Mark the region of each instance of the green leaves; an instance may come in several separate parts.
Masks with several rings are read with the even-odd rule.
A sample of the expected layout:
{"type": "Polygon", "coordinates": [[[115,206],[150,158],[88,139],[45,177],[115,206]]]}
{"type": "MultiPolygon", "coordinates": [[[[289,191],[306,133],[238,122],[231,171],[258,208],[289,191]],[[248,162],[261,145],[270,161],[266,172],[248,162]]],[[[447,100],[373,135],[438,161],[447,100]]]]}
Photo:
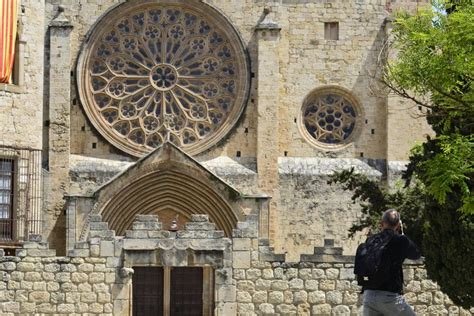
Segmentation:
{"type": "Polygon", "coordinates": [[[462,205],[459,210],[467,214],[474,215],[472,184],[472,177],[474,173],[474,135],[465,136],[457,134],[439,136],[436,144],[439,151],[430,155],[429,159],[422,160],[417,164],[415,172],[427,187],[427,191],[442,205],[444,205],[448,194],[456,190],[460,193],[462,201],[462,205]]]}
{"type": "Polygon", "coordinates": [[[450,11],[453,7],[451,2],[443,1],[435,1],[434,10],[430,8],[420,11],[417,15],[411,16],[406,13],[399,13],[394,23],[393,34],[394,41],[391,46],[397,50],[396,59],[387,63],[382,80],[391,88],[397,92],[402,92],[410,91],[409,94],[427,108],[436,110],[431,114],[438,116],[437,126],[445,133],[460,120],[474,117],[474,91],[472,81],[474,77],[474,7],[467,1],[457,1],[456,11],[450,11]]]}
{"type": "Polygon", "coordinates": [[[406,13],[399,13],[394,24],[394,46],[397,51],[397,59],[387,64],[383,81],[396,92],[403,92],[402,96],[409,98],[429,109],[427,117],[428,121],[436,132],[437,138],[428,141],[411,157],[410,176],[416,176],[425,186],[427,191],[439,204],[444,205],[449,193],[458,192],[461,199],[459,210],[465,214],[474,214],[473,203],[473,171],[474,92],[474,7],[471,1],[461,0],[455,1],[433,0],[433,8],[428,8],[413,16],[406,13]]]}
{"type": "Polygon", "coordinates": [[[426,194],[421,185],[389,191],[383,184],[376,180],[369,179],[365,175],[357,174],[352,169],[348,171],[335,172],[330,178],[327,184],[340,184],[344,190],[352,191],[352,201],[361,205],[363,217],[354,223],[349,230],[349,236],[351,237],[357,232],[367,228],[369,229],[369,233],[375,233],[380,229],[379,225],[382,213],[389,208],[396,208],[400,213],[403,219],[405,231],[418,245],[422,245],[422,234],[424,222],[422,210],[425,208],[426,198],[426,194]]]}
{"type": "Polygon", "coordinates": [[[437,135],[412,150],[409,163],[403,176],[406,181],[406,187],[393,192],[362,176],[347,172],[336,174],[332,182],[342,183],[344,189],[353,191],[353,201],[361,204],[364,217],[351,227],[350,234],[367,227],[376,228],[381,212],[392,205],[400,212],[407,226],[406,233],[418,243],[422,242],[428,274],[455,303],[466,308],[474,306],[474,279],[465,276],[474,275],[474,178],[474,23],[474,7],[471,0],[433,0],[433,7],[420,11],[415,16],[402,11],[397,15],[390,41],[384,45],[384,50],[394,48],[396,52],[384,51],[386,57],[397,56],[389,61],[383,59],[381,81],[393,92],[427,109],[427,120],[437,135]]]}

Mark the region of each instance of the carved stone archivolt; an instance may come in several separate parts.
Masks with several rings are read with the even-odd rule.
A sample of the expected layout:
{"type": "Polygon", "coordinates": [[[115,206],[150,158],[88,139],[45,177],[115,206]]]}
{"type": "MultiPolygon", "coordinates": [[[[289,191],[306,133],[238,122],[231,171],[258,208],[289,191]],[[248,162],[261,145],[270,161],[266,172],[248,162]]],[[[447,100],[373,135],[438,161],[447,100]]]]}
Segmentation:
{"type": "Polygon", "coordinates": [[[236,122],[242,111],[246,102],[249,84],[247,57],[239,36],[227,20],[211,7],[203,3],[178,1],[164,1],[152,3],[147,2],[126,3],[109,12],[95,27],[90,35],[89,44],[81,55],[78,67],[80,96],[87,115],[93,124],[106,139],[121,150],[133,155],[140,156],[156,148],[168,139],[192,155],[207,149],[223,138],[236,122]]]}
{"type": "Polygon", "coordinates": [[[191,218],[193,214],[208,214],[211,220],[217,227],[225,232],[226,236],[231,236],[232,230],[237,224],[237,218],[229,204],[205,182],[177,170],[165,170],[148,174],[126,185],[106,203],[101,213],[105,222],[109,224],[110,228],[115,230],[118,235],[123,235],[130,226],[135,217],[140,214],[159,214],[163,210],[171,210],[185,218],[191,218]]]}
{"type": "Polygon", "coordinates": [[[302,133],[309,142],[318,147],[324,149],[340,149],[352,142],[360,126],[360,121],[362,117],[362,111],[356,99],[347,90],[334,86],[329,86],[313,90],[305,100],[300,115],[300,129],[302,133]]]}

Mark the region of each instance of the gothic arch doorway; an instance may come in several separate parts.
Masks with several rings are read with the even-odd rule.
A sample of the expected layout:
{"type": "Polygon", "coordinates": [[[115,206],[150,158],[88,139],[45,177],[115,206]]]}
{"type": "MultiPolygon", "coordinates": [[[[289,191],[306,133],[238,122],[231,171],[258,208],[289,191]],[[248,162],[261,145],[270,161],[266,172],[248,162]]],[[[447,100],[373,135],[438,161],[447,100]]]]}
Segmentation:
{"type": "Polygon", "coordinates": [[[104,221],[109,222],[109,228],[115,230],[118,235],[124,235],[125,230],[129,229],[137,214],[163,214],[164,218],[168,220],[172,217],[178,215],[178,223],[182,224],[194,214],[209,214],[210,221],[216,224],[217,228],[224,231],[227,236],[231,235],[232,229],[236,227],[237,218],[230,206],[204,179],[198,179],[174,168],[167,170],[151,173],[129,183],[113,196],[103,208],[101,213],[104,221]]]}

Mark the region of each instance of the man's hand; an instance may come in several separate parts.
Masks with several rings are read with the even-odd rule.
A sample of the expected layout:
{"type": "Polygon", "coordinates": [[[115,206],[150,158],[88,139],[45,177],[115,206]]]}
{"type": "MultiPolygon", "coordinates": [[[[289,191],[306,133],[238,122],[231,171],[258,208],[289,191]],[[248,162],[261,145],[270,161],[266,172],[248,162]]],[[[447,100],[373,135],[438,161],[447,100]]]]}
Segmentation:
{"type": "Polygon", "coordinates": [[[399,233],[397,234],[404,235],[403,228],[403,224],[401,220],[400,220],[398,225],[397,226],[396,231],[399,233]]]}

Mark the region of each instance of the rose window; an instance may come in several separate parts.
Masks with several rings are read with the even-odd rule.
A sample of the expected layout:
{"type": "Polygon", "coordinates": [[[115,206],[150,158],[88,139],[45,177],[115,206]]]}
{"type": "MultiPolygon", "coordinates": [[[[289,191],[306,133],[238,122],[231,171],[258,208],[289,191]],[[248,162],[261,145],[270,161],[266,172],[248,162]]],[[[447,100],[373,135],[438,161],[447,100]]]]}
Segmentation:
{"type": "Polygon", "coordinates": [[[84,108],[90,120],[102,135],[115,146],[128,153],[139,156],[152,150],[168,139],[192,154],[205,150],[223,138],[236,122],[242,111],[247,97],[249,82],[246,55],[238,35],[226,19],[208,5],[176,5],[161,2],[152,4],[124,4],[112,11],[96,26],[89,39],[90,46],[82,53],[78,68],[80,76],[79,91],[84,108]]]}
{"type": "Polygon", "coordinates": [[[358,106],[347,93],[333,89],[329,91],[322,90],[313,94],[308,98],[303,106],[302,113],[302,123],[305,135],[310,136],[309,140],[317,145],[324,147],[337,147],[348,143],[353,137],[358,123],[359,113],[358,106]]]}

